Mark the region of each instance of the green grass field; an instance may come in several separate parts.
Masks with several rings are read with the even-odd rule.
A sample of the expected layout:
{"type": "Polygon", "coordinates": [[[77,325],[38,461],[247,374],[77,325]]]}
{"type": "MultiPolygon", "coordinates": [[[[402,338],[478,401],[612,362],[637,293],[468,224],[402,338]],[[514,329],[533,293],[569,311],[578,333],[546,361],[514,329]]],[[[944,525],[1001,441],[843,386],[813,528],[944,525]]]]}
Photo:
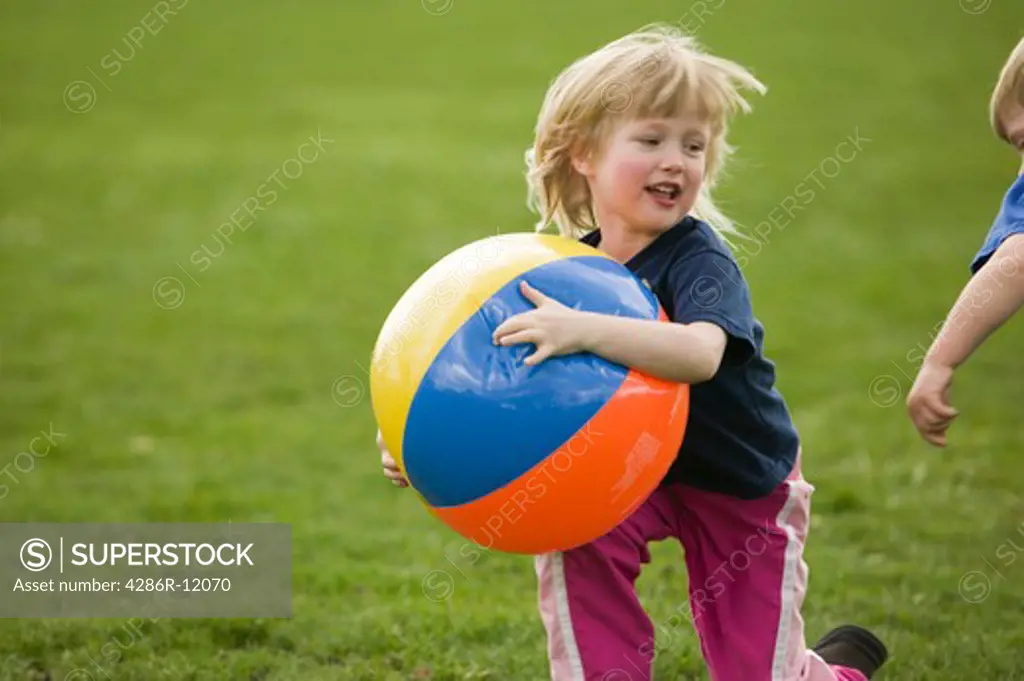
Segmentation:
{"type": "MultiPolygon", "coordinates": [[[[104,645],[128,641],[126,619],[0,620],[0,680],[253,681],[434,679],[537,680],[546,677],[545,645],[529,558],[463,551],[466,542],[431,518],[411,493],[395,489],[381,476],[365,372],[375,335],[394,302],[422,270],[456,247],[496,232],[529,231],[522,160],[546,84],[569,60],[655,19],[695,29],[710,49],[752,67],[771,90],[732,131],[739,153],[719,196],[727,209],[752,233],[788,199],[802,202],[791,222],[771,227],[745,267],[780,380],[804,439],[805,474],[817,487],[807,558],[812,576],[805,611],[809,639],[851,619],[878,630],[894,653],[883,680],[1023,679],[1024,507],[1020,497],[1024,329],[1019,318],[994,337],[957,377],[954,398],[962,413],[946,451],[931,450],[916,437],[902,407],[918,358],[955,297],[1019,161],[987,129],[987,99],[999,68],[1024,27],[1016,0],[938,0],[933,3],[708,0],[704,3],[418,0],[268,2],[70,3],[41,0],[0,4],[0,468],[8,466],[0,522],[288,522],[293,530],[293,619],[148,619],[116,663],[103,658],[104,645]],[[277,194],[227,242],[215,231],[267,185],[277,194]],[[62,433],[48,456],[13,462],[41,430],[62,433]]],[[[666,623],[687,593],[680,549],[659,543],[639,586],[656,624],[666,623]]],[[[690,629],[664,627],[657,679],[707,679],[690,629]]]]}

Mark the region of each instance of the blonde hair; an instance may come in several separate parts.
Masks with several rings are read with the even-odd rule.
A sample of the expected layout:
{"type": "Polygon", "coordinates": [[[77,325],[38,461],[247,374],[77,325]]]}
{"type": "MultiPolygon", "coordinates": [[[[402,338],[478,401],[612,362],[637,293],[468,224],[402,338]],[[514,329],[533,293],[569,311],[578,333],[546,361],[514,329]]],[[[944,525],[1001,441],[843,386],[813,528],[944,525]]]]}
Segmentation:
{"type": "Polygon", "coordinates": [[[1010,142],[1008,135],[1000,115],[1006,105],[1014,101],[1024,107],[1024,39],[1022,39],[1012,52],[1002,70],[998,81],[993,91],[990,103],[990,119],[993,130],[1000,139],[1010,142]]]}
{"type": "Polygon", "coordinates": [[[533,147],[526,151],[528,205],[541,215],[536,227],[539,232],[554,222],[563,235],[577,238],[597,227],[588,183],[572,166],[573,155],[598,151],[614,122],[652,117],[674,117],[692,110],[712,128],[707,149],[704,181],[692,213],[712,226],[720,235],[735,232],[732,221],[714,204],[711,193],[733,148],[724,140],[729,119],[739,111],[749,112],[751,108],[739,91],[744,87],[762,94],[768,89],[747,70],[738,64],[705,53],[694,38],[662,24],[651,24],[614,41],[567,66],[550,85],[537,120],[533,147]]]}

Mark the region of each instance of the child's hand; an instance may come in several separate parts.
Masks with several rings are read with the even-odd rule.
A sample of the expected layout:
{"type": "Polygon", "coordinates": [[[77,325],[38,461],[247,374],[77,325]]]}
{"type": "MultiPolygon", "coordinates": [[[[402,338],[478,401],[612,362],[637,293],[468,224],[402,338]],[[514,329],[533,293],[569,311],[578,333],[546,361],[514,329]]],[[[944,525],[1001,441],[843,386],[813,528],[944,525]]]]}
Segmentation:
{"type": "Polygon", "coordinates": [[[946,447],[946,431],[960,413],[949,404],[949,391],[953,376],[953,368],[936,362],[925,361],[908,396],[907,402],[909,415],[918,431],[925,440],[936,446],[946,447]]]}
{"type": "Polygon", "coordinates": [[[520,286],[520,293],[536,306],[534,310],[516,315],[503,322],[494,332],[493,339],[495,343],[503,346],[524,343],[533,343],[537,350],[531,355],[525,358],[524,363],[529,366],[535,365],[551,357],[577,352],[584,349],[585,330],[582,321],[586,313],[566,307],[557,301],[546,296],[523,281],[520,286]]]}
{"type": "Polygon", "coordinates": [[[407,487],[409,484],[408,480],[403,476],[394,459],[388,450],[384,442],[381,431],[378,428],[377,439],[377,444],[381,452],[381,458],[384,475],[392,481],[392,483],[399,487],[407,487]]]}

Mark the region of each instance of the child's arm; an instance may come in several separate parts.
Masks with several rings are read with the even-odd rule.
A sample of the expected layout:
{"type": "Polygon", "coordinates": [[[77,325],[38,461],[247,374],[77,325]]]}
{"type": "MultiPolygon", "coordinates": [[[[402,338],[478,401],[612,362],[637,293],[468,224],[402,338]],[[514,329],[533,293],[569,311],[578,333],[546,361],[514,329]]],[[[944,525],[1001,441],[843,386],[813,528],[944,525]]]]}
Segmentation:
{"type": "Polygon", "coordinates": [[[1024,234],[1018,234],[1010,237],[997,249],[986,265],[964,288],[950,312],[939,335],[935,340],[925,359],[954,369],[963,364],[984,340],[1010,318],[1024,303],[1024,234]]]}
{"type": "Polygon", "coordinates": [[[537,351],[523,361],[528,365],[535,365],[550,357],[582,351],[588,351],[613,361],[665,380],[694,384],[709,380],[717,372],[725,351],[727,338],[725,332],[715,324],[704,322],[685,324],[635,319],[581,311],[569,308],[522,282],[520,290],[537,308],[508,319],[494,331],[494,342],[503,345],[534,343],[537,351]]]}
{"type": "Polygon", "coordinates": [[[945,432],[958,413],[948,403],[948,392],[954,370],[964,363],[989,335],[997,329],[1024,305],[1024,234],[1015,234],[1005,240],[975,277],[965,286],[949,314],[940,333],[928,351],[907,401],[910,416],[922,436],[937,447],[946,445],[945,432]]]}
{"type": "Polygon", "coordinates": [[[584,349],[607,359],[659,378],[674,382],[696,384],[709,380],[717,373],[723,357],[727,340],[726,334],[720,327],[708,322],[685,324],[633,319],[608,315],[592,314],[584,318],[584,349]]]}

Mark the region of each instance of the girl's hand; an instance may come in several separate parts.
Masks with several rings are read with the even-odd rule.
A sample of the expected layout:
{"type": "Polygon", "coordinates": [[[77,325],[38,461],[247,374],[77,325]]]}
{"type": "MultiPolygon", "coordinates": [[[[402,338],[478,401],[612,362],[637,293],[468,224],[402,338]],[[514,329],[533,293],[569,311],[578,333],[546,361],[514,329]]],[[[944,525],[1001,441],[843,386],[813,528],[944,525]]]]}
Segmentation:
{"type": "Polygon", "coordinates": [[[504,346],[532,342],[537,350],[523,361],[526,365],[533,366],[551,357],[578,352],[585,349],[585,331],[583,322],[587,314],[567,307],[538,291],[524,281],[520,285],[521,294],[535,305],[536,309],[510,317],[497,328],[493,335],[493,343],[504,346]]]}
{"type": "Polygon", "coordinates": [[[958,411],[949,404],[949,391],[954,373],[952,367],[943,365],[937,362],[925,361],[908,396],[907,404],[910,417],[922,437],[928,442],[939,447],[946,447],[946,431],[958,415],[958,411]]]}
{"type": "Polygon", "coordinates": [[[404,488],[410,484],[401,472],[392,456],[384,443],[381,431],[378,428],[377,439],[377,444],[381,452],[381,458],[384,475],[392,481],[396,486],[404,488]]]}

